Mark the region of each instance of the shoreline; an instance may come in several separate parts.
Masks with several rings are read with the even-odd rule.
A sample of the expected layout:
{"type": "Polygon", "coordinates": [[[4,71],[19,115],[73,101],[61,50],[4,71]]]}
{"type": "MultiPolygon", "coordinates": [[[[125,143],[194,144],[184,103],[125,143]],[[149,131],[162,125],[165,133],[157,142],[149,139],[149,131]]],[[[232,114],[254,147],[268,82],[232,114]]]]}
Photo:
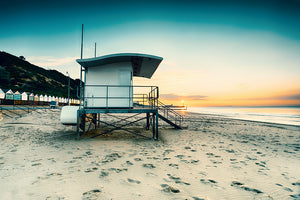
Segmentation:
{"type": "Polygon", "coordinates": [[[300,125],[290,124],[288,124],[273,122],[259,121],[247,119],[241,119],[237,118],[227,117],[224,115],[213,114],[199,113],[190,111],[186,111],[187,113],[191,113],[199,115],[214,117],[228,119],[233,120],[237,120],[241,121],[257,123],[270,124],[285,126],[289,126],[297,128],[299,128],[300,131],[300,125]]]}

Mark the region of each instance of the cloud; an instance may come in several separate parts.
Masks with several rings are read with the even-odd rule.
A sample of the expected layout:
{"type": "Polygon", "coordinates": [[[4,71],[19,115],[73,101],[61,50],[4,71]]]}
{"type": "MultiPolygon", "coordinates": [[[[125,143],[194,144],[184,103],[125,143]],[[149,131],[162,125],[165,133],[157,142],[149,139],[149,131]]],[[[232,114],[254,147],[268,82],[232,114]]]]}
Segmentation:
{"type": "Polygon", "coordinates": [[[276,99],[285,100],[300,100],[300,94],[295,94],[297,95],[292,95],[279,97],[276,99]]]}
{"type": "Polygon", "coordinates": [[[33,56],[26,58],[28,61],[38,66],[45,67],[49,67],[60,66],[76,62],[77,57],[66,57],[60,58],[48,56],[33,56]]]}
{"type": "Polygon", "coordinates": [[[281,96],[265,97],[248,98],[236,98],[233,100],[251,100],[255,101],[264,100],[300,100],[300,94],[297,94],[293,95],[289,95],[281,96]]]}
{"type": "Polygon", "coordinates": [[[188,96],[183,95],[179,95],[171,93],[172,94],[160,94],[160,97],[167,100],[206,100],[207,96],[199,95],[186,95],[188,96]]]}

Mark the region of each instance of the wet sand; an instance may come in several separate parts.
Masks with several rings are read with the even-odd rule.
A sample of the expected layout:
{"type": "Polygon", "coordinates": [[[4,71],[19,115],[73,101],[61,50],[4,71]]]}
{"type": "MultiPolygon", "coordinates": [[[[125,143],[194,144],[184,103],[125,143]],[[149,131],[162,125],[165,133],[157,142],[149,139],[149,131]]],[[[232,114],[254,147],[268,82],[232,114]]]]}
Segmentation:
{"type": "MultiPolygon", "coordinates": [[[[76,131],[74,127],[64,126],[59,123],[59,110],[48,110],[46,111],[35,111],[14,119],[4,118],[0,123],[0,199],[128,199],[186,199],[190,200],[209,199],[300,199],[300,127],[221,118],[210,115],[203,115],[190,113],[186,114],[188,128],[183,130],[175,130],[165,125],[160,126],[160,137],[159,142],[120,132],[91,139],[86,137],[79,140],[75,138],[76,131]]],[[[143,121],[136,130],[145,125],[143,121]]]]}

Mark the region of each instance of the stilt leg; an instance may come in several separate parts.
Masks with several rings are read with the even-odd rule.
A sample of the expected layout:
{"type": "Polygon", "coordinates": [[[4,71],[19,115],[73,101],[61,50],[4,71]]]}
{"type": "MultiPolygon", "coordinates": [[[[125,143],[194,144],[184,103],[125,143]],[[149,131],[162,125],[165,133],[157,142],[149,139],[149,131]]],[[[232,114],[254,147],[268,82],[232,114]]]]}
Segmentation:
{"type": "Polygon", "coordinates": [[[156,120],[155,129],[156,129],[155,134],[155,140],[158,140],[158,112],[156,112],[155,115],[156,120]]]}
{"type": "Polygon", "coordinates": [[[81,124],[80,122],[80,128],[81,128],[83,132],[82,135],[86,134],[85,133],[85,128],[86,120],[86,116],[84,112],[83,112],[81,113],[80,114],[80,120],[81,124]]]}
{"type": "Polygon", "coordinates": [[[77,139],[79,139],[80,135],[79,134],[79,130],[80,116],[80,112],[78,109],[77,114],[77,130],[76,128],[77,139]]]}
{"type": "Polygon", "coordinates": [[[150,126],[150,113],[146,113],[146,118],[147,116],[146,122],[147,120],[146,130],[149,130],[150,126]]]}
{"type": "Polygon", "coordinates": [[[98,113],[98,117],[97,120],[98,118],[97,123],[98,121],[97,127],[100,128],[100,113],[98,113]]]}
{"type": "Polygon", "coordinates": [[[97,113],[93,113],[92,116],[92,123],[94,124],[94,128],[98,127],[97,126],[97,113]]]}
{"type": "Polygon", "coordinates": [[[156,120],[155,119],[155,115],[156,114],[152,113],[152,127],[153,135],[153,139],[155,139],[155,126],[156,128],[155,124],[156,120]]]}

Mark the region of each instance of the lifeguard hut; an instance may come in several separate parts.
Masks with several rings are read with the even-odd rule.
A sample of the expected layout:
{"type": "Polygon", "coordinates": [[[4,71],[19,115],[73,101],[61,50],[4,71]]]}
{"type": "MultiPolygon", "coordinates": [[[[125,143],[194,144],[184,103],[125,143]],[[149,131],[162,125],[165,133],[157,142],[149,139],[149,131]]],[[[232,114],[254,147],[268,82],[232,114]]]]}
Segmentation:
{"type": "MultiPolygon", "coordinates": [[[[180,129],[183,118],[181,115],[159,101],[159,88],[156,86],[137,86],[133,85],[133,77],[138,77],[151,78],[164,58],[152,55],[133,53],[120,53],[118,54],[112,54],[99,57],[75,60],[81,65],[81,74],[82,80],[80,106],[66,106],[62,108],[61,117],[61,123],[69,125],[77,125],[77,137],[80,137],[80,128],[85,135],[85,122],[89,121],[95,124],[102,124],[109,127],[113,130],[123,130],[138,135],[145,136],[124,128],[127,124],[128,126],[144,119],[146,120],[146,130],[152,128],[153,138],[158,140],[158,117],[176,128],[180,129]],[[124,125],[120,125],[112,123],[106,122],[100,119],[100,113],[106,114],[111,113],[127,113],[136,114],[134,120],[124,125]],[[137,119],[136,116],[143,113],[147,115],[137,119]]],[[[96,136],[104,134],[112,131],[105,131],[96,136]]],[[[126,117],[126,121],[132,117],[126,117]]]]}
{"type": "Polygon", "coordinates": [[[84,59],[76,60],[83,67],[85,72],[84,89],[84,108],[133,108],[133,76],[140,77],[151,78],[153,74],[163,59],[163,58],[155,56],[143,54],[124,53],[122,54],[116,54],[108,55],[96,58],[84,59]]]}

